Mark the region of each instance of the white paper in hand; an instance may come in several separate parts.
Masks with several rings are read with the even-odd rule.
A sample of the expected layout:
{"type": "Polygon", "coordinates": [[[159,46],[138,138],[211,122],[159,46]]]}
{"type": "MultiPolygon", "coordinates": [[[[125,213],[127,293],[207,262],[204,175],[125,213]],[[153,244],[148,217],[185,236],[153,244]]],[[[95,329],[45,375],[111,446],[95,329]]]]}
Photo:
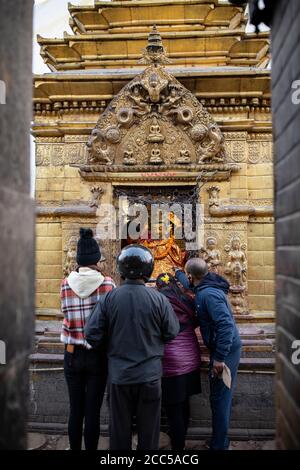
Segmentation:
{"type": "Polygon", "coordinates": [[[231,389],[231,380],[232,382],[231,376],[231,372],[227,365],[225,363],[224,366],[222,374],[222,379],[225,385],[230,389],[231,389]]]}

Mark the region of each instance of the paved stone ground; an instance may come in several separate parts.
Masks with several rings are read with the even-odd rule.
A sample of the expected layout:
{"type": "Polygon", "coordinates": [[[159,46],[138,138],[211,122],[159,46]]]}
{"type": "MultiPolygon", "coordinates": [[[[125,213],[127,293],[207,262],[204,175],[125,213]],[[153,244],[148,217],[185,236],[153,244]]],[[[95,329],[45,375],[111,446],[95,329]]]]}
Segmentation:
{"type": "MultiPolygon", "coordinates": [[[[28,434],[28,450],[67,450],[69,446],[68,436],[60,434],[61,435],[55,435],[40,433],[34,433],[32,432],[28,434]]],[[[231,450],[275,450],[275,441],[258,441],[251,440],[247,441],[231,441],[231,450]]],[[[206,441],[188,440],[186,443],[186,449],[201,450],[207,450],[206,441]]],[[[169,444],[169,439],[167,435],[161,432],[160,443],[160,448],[166,450],[170,449],[169,444]]],[[[98,450],[108,450],[108,438],[101,435],[98,450]]],[[[132,440],[135,444],[135,439],[132,440]]]]}

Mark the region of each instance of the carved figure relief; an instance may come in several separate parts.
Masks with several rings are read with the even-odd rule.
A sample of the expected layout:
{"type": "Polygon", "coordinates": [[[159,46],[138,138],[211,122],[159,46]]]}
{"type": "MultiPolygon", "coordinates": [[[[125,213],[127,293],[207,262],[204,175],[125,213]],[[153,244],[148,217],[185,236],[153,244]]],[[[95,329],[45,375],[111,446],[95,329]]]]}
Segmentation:
{"type": "Polygon", "coordinates": [[[230,245],[225,247],[225,249],[228,253],[228,261],[225,270],[225,274],[227,274],[233,287],[241,287],[245,286],[246,281],[247,263],[245,251],[246,251],[246,244],[241,244],[241,240],[238,236],[234,236],[231,240],[230,245]]]}
{"type": "Polygon", "coordinates": [[[154,26],[148,38],[148,44],[144,52],[143,63],[149,64],[143,72],[138,75],[118,93],[100,117],[87,144],[89,153],[89,164],[114,165],[160,165],[210,163],[222,163],[226,160],[224,138],[219,128],[210,115],[204,109],[195,96],[190,92],[165,69],[163,65],[166,61],[166,56],[159,32],[154,26]],[[179,148],[173,147],[178,143],[179,148]]]}
{"type": "Polygon", "coordinates": [[[67,244],[66,249],[65,248],[66,253],[65,260],[63,268],[63,273],[64,277],[66,277],[76,268],[77,264],[76,258],[77,252],[77,247],[78,237],[74,236],[72,236],[67,244]]]}
{"type": "Polygon", "coordinates": [[[136,160],[134,156],[133,157],[133,152],[132,150],[128,148],[129,149],[124,150],[123,159],[123,163],[126,165],[134,165],[136,164],[136,160]]]}
{"type": "Polygon", "coordinates": [[[230,283],[230,293],[229,295],[234,314],[242,314],[247,313],[247,309],[245,303],[246,277],[247,269],[246,244],[241,242],[239,235],[233,235],[229,245],[225,246],[225,250],[228,254],[228,260],[224,272],[230,283]]]}
{"type": "Polygon", "coordinates": [[[90,159],[89,162],[97,162],[103,164],[110,165],[113,163],[113,159],[114,155],[113,150],[109,145],[108,141],[105,138],[105,133],[96,127],[92,132],[87,144],[90,159]]]}
{"type": "Polygon", "coordinates": [[[212,272],[219,274],[219,270],[221,263],[221,256],[220,251],[217,247],[217,240],[214,236],[209,236],[206,241],[206,246],[202,251],[202,256],[203,258],[206,262],[208,266],[209,271],[212,272]]]}
{"type": "Polygon", "coordinates": [[[177,162],[175,163],[182,164],[190,163],[191,159],[190,158],[190,151],[187,149],[181,149],[179,152],[179,156],[176,161],[177,162]]]}
{"type": "Polygon", "coordinates": [[[225,155],[225,151],[224,138],[219,128],[216,124],[211,124],[207,129],[197,149],[197,155],[199,155],[199,164],[208,160],[216,162],[220,162],[224,161],[225,155]]]}
{"type": "Polygon", "coordinates": [[[161,133],[161,129],[158,123],[158,121],[156,117],[154,116],[152,123],[150,126],[150,130],[147,139],[148,142],[152,142],[159,143],[164,141],[166,139],[165,138],[161,133]]]}

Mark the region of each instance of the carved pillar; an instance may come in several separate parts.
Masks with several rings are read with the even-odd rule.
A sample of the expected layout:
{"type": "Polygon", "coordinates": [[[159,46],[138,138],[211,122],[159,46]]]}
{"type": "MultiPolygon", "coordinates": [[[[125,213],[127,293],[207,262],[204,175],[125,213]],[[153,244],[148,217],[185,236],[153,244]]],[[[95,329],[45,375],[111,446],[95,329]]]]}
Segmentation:
{"type": "Polygon", "coordinates": [[[34,307],[34,227],[33,202],[30,197],[30,145],[29,134],[32,111],[32,6],[33,0],[18,0],[11,2],[0,0],[0,29],[1,33],[0,50],[0,81],[5,84],[6,99],[0,101],[0,116],[0,146],[1,150],[0,167],[0,218],[1,224],[0,235],[1,257],[0,318],[0,340],[7,357],[2,356],[0,363],[0,449],[26,449],[26,431],[28,383],[28,357],[30,353],[33,329],[34,307]]]}

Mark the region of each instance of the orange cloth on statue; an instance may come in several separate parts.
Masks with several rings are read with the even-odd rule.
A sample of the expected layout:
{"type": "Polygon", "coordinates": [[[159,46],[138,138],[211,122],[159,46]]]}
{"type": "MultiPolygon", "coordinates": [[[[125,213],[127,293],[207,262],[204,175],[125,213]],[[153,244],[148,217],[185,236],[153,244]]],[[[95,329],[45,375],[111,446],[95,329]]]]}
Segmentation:
{"type": "Polygon", "coordinates": [[[144,246],[148,248],[152,253],[154,257],[155,263],[152,278],[156,278],[160,274],[163,272],[171,272],[172,274],[172,269],[174,266],[183,267],[185,259],[185,252],[183,252],[175,241],[174,237],[170,237],[169,239],[159,240],[140,240],[139,243],[144,246]]]}

